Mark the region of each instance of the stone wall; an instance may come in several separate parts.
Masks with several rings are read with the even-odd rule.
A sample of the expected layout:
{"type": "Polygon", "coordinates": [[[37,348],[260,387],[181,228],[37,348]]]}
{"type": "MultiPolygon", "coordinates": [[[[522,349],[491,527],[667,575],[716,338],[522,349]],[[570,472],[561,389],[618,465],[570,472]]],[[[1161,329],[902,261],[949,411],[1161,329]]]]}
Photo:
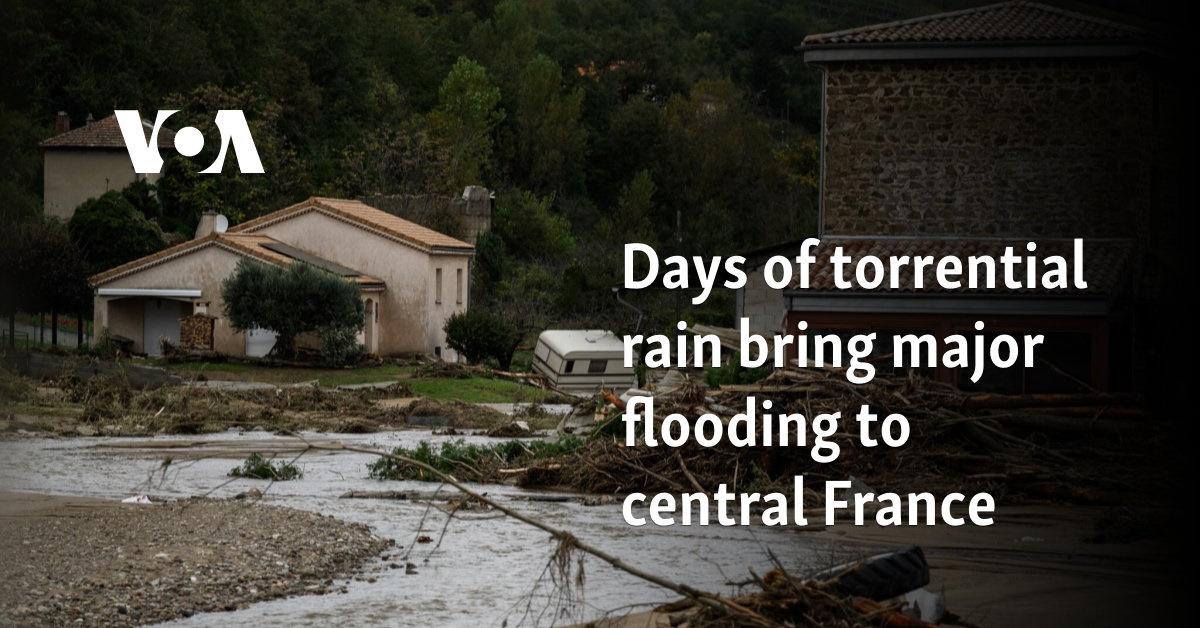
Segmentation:
{"type": "Polygon", "coordinates": [[[449,197],[434,195],[374,195],[361,198],[363,203],[474,245],[478,234],[491,228],[491,208],[490,190],[479,186],[468,186],[460,197],[449,197]]]}
{"type": "Polygon", "coordinates": [[[1145,236],[1154,195],[1154,80],[1136,59],[1029,59],[841,62],[828,64],[826,74],[822,235],[1117,237],[1145,236]]]}

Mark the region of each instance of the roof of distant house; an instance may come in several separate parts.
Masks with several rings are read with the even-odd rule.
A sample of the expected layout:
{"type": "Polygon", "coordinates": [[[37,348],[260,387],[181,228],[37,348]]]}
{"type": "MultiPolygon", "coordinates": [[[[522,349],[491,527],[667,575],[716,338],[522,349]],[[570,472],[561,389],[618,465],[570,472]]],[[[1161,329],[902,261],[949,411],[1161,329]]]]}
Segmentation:
{"type": "Polygon", "coordinates": [[[1013,1],[827,33],[809,35],[803,41],[801,48],[809,53],[827,49],[861,48],[997,46],[1049,46],[1142,44],[1149,40],[1147,31],[1117,22],[1033,2],[1013,1]]]}
{"type": "MultiPolygon", "coordinates": [[[[127,149],[119,123],[114,115],[62,133],[41,142],[39,146],[43,148],[98,149],[127,149]]],[[[173,149],[175,132],[163,126],[158,133],[157,142],[159,149],[173,149]]],[[[153,130],[153,123],[143,119],[143,130],[148,143],[153,130]]]]}
{"type": "Polygon", "coordinates": [[[311,211],[319,211],[338,219],[350,222],[366,229],[373,230],[427,252],[448,252],[471,253],[475,247],[465,242],[354,200],[313,197],[278,211],[253,219],[230,228],[229,233],[252,233],[267,226],[301,213],[311,211]]]}

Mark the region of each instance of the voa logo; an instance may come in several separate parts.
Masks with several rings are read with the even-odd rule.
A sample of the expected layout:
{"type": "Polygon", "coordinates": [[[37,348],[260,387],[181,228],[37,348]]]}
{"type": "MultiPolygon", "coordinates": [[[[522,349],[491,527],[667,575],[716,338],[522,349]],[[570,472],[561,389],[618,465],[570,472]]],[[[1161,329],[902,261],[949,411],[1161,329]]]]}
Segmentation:
{"type": "MultiPolygon", "coordinates": [[[[140,174],[161,174],[163,160],[158,150],[158,135],[165,121],[179,110],[158,110],[149,140],[145,136],[140,112],[136,110],[114,110],[135,171],[140,174]]],[[[213,174],[221,172],[228,148],[232,144],[241,172],[263,174],[264,170],[242,110],[219,110],[214,119],[221,136],[220,152],[212,164],[200,173],[213,174]]],[[[184,156],[195,156],[204,148],[205,136],[196,128],[188,126],[176,132],[174,142],[176,150],[184,156]]]]}

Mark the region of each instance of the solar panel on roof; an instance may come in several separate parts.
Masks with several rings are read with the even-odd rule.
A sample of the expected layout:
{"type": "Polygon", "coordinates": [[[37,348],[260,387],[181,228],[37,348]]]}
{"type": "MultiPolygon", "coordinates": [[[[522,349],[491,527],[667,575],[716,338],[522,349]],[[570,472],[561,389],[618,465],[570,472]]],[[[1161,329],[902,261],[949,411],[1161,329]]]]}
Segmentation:
{"type": "Polygon", "coordinates": [[[269,242],[259,245],[265,248],[299,261],[307,263],[343,277],[359,276],[361,273],[336,263],[316,256],[286,244],[277,242],[269,242]]]}

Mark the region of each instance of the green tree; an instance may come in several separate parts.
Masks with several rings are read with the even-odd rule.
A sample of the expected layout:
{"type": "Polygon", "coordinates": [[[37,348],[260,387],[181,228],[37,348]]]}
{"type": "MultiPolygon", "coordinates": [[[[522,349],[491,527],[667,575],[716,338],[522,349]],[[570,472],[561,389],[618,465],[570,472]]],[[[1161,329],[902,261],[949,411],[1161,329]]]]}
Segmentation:
{"type": "Polygon", "coordinates": [[[443,176],[449,166],[450,152],[433,137],[428,118],[418,116],[393,125],[377,128],[365,134],[359,145],[346,148],[341,154],[340,173],[336,184],[339,194],[352,197],[379,194],[417,194],[440,193],[445,191],[443,176]]]}
{"type": "Polygon", "coordinates": [[[687,97],[677,95],[666,104],[665,158],[654,174],[661,191],[658,215],[654,223],[659,227],[660,243],[677,242],[681,253],[703,252],[721,254],[781,242],[798,236],[799,222],[790,219],[792,209],[804,201],[802,190],[787,174],[787,165],[776,151],[779,142],[772,134],[772,128],[750,111],[738,87],[728,80],[698,81],[687,97]]]}
{"type": "MultiPolygon", "coordinates": [[[[225,314],[234,330],[243,331],[259,328],[277,332],[277,341],[271,353],[291,358],[297,357],[295,338],[304,333],[315,332],[324,337],[346,342],[346,331],[358,332],[364,325],[365,308],[357,286],[335,275],[308,264],[297,262],[282,268],[244,259],[240,262],[234,273],[222,282],[222,298],[225,314]]],[[[330,347],[325,347],[322,352],[331,355],[338,353],[330,347]]]]}
{"type": "Polygon", "coordinates": [[[10,343],[13,338],[15,312],[51,312],[53,321],[52,342],[57,345],[57,314],[62,313],[73,313],[79,316],[90,309],[92,293],[87,280],[87,264],[80,249],[73,243],[61,222],[55,219],[36,219],[0,231],[0,314],[8,316],[10,343]]]}
{"type": "Polygon", "coordinates": [[[112,190],[96,198],[89,199],[78,207],[68,224],[70,238],[80,246],[88,263],[90,272],[100,272],[153,253],[163,248],[166,244],[161,230],[156,223],[146,218],[120,191],[112,190]]]}
{"type": "Polygon", "coordinates": [[[505,111],[498,107],[501,97],[500,89],[491,83],[484,66],[461,55],[443,82],[439,92],[439,104],[430,114],[431,127],[449,155],[445,173],[445,189],[460,190],[469,185],[483,183],[485,174],[490,170],[494,149],[493,129],[505,118],[505,111]]]}
{"type": "Polygon", "coordinates": [[[474,310],[453,314],[443,326],[447,339],[447,345],[461,353],[472,363],[481,363],[489,358],[494,358],[502,370],[509,370],[513,355],[521,339],[521,334],[516,324],[500,314],[484,310],[474,310]]]}
{"type": "Polygon", "coordinates": [[[627,242],[641,242],[653,247],[659,244],[651,217],[655,212],[654,196],[657,190],[649,170],[640,170],[622,190],[616,210],[602,224],[602,230],[612,246],[620,246],[627,242]]]}
{"type": "Polygon", "coordinates": [[[10,226],[14,223],[33,219],[42,214],[42,202],[36,192],[41,186],[40,178],[42,166],[42,156],[34,148],[41,139],[42,131],[38,126],[16,112],[7,110],[0,102],[0,198],[6,199],[0,206],[0,224],[10,226]]]}
{"type": "Polygon", "coordinates": [[[277,102],[248,88],[228,89],[207,83],[184,94],[174,94],[167,98],[165,106],[180,111],[168,120],[177,128],[187,125],[200,129],[206,141],[200,153],[193,157],[174,156],[166,165],[160,184],[164,213],[183,235],[190,237],[202,213],[211,210],[222,212],[234,224],[273,211],[310,195],[310,186],[304,163],[281,131],[281,108],[277,102]],[[262,174],[241,173],[232,148],[227,151],[220,176],[198,174],[212,164],[220,150],[220,134],[214,122],[217,111],[228,109],[242,110],[264,169],[262,174]]]}
{"type": "Polygon", "coordinates": [[[582,188],[583,166],[587,135],[580,123],[583,106],[584,92],[578,89],[563,95],[561,70],[556,63],[544,55],[537,55],[524,69],[518,79],[513,117],[513,146],[515,175],[536,191],[564,193],[569,187],[582,188]]]}
{"type": "Polygon", "coordinates": [[[493,219],[493,229],[504,242],[506,251],[520,259],[531,260],[544,260],[565,264],[574,252],[575,244],[570,221],[564,216],[555,212],[552,207],[553,196],[540,196],[528,191],[518,190],[499,196],[493,219]]]}

